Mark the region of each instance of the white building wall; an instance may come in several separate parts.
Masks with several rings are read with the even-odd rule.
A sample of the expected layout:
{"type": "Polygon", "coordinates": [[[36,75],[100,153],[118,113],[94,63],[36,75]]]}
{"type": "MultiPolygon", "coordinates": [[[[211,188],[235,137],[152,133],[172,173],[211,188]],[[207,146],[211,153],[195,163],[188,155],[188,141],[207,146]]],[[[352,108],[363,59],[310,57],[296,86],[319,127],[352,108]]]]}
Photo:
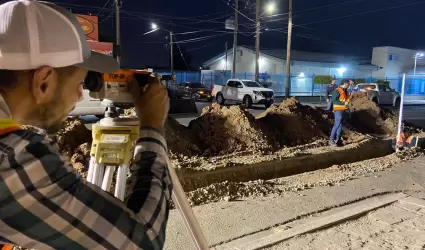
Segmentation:
{"type": "Polygon", "coordinates": [[[373,72],[373,76],[377,78],[395,78],[412,68],[414,65],[414,56],[416,53],[416,51],[407,49],[385,46],[387,47],[377,47],[373,48],[372,57],[372,64],[376,65],[383,68],[373,72]]]}
{"type": "MultiPolygon", "coordinates": [[[[337,76],[337,78],[350,77],[364,78],[372,76],[372,70],[366,70],[352,69],[348,66],[346,67],[346,71],[341,74],[337,67],[330,67],[317,62],[317,66],[312,66],[310,62],[293,62],[291,66],[291,75],[298,75],[302,73],[306,76],[310,76],[313,74],[337,76]]],[[[236,73],[243,73],[248,72],[251,76],[255,71],[255,52],[245,48],[240,48],[238,51],[238,55],[236,59],[237,63],[236,68],[236,73]]],[[[260,73],[267,73],[272,75],[277,74],[286,74],[286,62],[267,55],[261,54],[260,57],[260,73]]],[[[210,65],[210,70],[222,71],[226,69],[225,58],[218,60],[210,65]]],[[[233,58],[232,53],[229,53],[227,59],[227,70],[232,70],[232,62],[233,58]]]]}

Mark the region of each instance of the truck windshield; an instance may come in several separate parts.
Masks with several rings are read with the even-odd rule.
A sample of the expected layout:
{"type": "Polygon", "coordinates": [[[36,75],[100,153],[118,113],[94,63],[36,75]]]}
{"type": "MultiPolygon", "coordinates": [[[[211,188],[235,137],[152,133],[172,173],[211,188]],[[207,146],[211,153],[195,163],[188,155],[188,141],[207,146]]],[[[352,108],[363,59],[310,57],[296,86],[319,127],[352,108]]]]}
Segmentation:
{"type": "Polygon", "coordinates": [[[254,81],[243,81],[244,85],[247,87],[262,87],[260,84],[254,81]]]}

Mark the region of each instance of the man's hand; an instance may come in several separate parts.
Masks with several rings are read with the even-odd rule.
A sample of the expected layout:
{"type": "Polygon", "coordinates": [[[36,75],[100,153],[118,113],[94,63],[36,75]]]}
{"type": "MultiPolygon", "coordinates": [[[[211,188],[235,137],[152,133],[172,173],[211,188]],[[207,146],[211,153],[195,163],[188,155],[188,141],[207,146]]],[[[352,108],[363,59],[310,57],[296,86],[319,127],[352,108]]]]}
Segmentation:
{"type": "Polygon", "coordinates": [[[149,80],[149,84],[143,89],[140,89],[139,85],[136,79],[132,78],[130,81],[130,87],[129,89],[133,97],[133,100],[138,118],[140,123],[140,127],[150,127],[158,130],[163,133],[165,121],[167,117],[169,109],[169,100],[167,88],[161,84],[157,78],[152,76],[153,77],[149,80]]]}

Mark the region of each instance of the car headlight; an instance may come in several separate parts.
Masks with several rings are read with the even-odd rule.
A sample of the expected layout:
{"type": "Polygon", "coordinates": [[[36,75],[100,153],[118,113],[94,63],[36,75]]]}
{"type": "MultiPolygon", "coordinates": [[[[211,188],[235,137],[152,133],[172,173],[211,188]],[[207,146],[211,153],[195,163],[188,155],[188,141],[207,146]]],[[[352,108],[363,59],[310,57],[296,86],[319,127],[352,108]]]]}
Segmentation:
{"type": "Polygon", "coordinates": [[[204,91],[199,91],[199,94],[204,94],[204,91]]]}
{"type": "Polygon", "coordinates": [[[263,96],[261,92],[259,91],[253,91],[254,94],[257,95],[263,96]]]}

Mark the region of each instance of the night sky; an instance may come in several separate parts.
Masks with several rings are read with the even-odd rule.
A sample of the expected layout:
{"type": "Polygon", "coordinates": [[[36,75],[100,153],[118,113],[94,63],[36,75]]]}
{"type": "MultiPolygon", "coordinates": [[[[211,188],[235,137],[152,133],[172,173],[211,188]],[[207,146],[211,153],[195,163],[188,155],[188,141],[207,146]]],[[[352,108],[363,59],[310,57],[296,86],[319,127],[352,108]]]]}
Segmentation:
{"type": "MultiPolygon", "coordinates": [[[[425,12],[425,1],[413,0],[293,0],[294,26],[292,43],[293,49],[301,50],[329,52],[370,57],[373,46],[394,46],[420,50],[425,48],[425,35],[422,16],[425,12]]],[[[177,34],[176,38],[190,68],[198,70],[203,62],[224,51],[226,41],[230,49],[233,43],[233,33],[224,29],[224,20],[233,16],[233,0],[122,0],[122,20],[121,24],[122,64],[129,67],[141,68],[146,66],[165,67],[169,65],[169,51],[166,45],[168,32],[158,31],[142,36],[142,34],[150,30],[151,22],[155,21],[158,25],[177,34]]],[[[90,13],[95,15],[99,13],[100,31],[103,37],[115,37],[115,14],[112,0],[55,0],[55,2],[77,13],[85,14],[90,13]]],[[[270,31],[262,30],[261,47],[275,49],[286,48],[288,0],[277,0],[276,16],[263,18],[262,26],[270,31]]],[[[254,46],[254,23],[241,15],[239,17],[241,23],[239,39],[239,45],[254,46]]],[[[255,0],[239,2],[241,12],[248,17],[255,20],[255,0]]],[[[177,66],[183,70],[187,67],[180,61],[177,66]]],[[[262,12],[269,0],[262,0],[262,12]]],[[[177,45],[174,52],[178,52],[177,45]]]]}

